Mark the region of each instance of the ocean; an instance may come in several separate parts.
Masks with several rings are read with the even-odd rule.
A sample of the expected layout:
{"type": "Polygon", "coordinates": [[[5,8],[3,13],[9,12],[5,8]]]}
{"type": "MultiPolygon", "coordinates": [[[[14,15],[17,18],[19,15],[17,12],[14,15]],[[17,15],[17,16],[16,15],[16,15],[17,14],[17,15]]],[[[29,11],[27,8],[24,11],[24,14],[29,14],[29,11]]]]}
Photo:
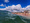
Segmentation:
{"type": "Polygon", "coordinates": [[[14,14],[10,13],[12,12],[4,11],[0,10],[0,23],[30,23],[30,19],[25,19],[24,17],[14,14]]]}

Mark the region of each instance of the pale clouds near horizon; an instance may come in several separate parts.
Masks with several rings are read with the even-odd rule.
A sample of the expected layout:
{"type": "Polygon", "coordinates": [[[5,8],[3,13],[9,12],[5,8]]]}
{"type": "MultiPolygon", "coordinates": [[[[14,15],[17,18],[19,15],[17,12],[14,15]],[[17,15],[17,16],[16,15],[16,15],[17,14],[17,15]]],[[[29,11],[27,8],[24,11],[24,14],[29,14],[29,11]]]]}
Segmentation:
{"type": "Polygon", "coordinates": [[[0,10],[6,10],[12,12],[21,12],[22,11],[23,12],[25,10],[30,10],[30,5],[29,5],[24,8],[25,7],[22,8],[20,4],[15,5],[9,6],[8,7],[1,9],[0,10]]]}

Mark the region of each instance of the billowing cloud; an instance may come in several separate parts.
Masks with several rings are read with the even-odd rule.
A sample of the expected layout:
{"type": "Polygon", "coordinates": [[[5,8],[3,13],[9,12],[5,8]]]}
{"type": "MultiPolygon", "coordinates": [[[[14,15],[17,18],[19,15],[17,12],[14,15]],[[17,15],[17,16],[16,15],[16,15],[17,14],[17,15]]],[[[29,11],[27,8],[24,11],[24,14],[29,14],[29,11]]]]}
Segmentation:
{"type": "Polygon", "coordinates": [[[30,5],[29,5],[25,8],[28,10],[30,10],[30,5]]]}
{"type": "Polygon", "coordinates": [[[7,3],[10,1],[8,0],[3,1],[7,3]]]}
{"type": "MultiPolygon", "coordinates": [[[[22,8],[20,4],[15,5],[9,6],[3,9],[11,12],[23,12],[25,10],[30,10],[30,5],[26,6],[28,7],[22,8]]],[[[1,8],[1,10],[2,10],[2,9],[1,8]]]]}
{"type": "Polygon", "coordinates": [[[14,5],[6,7],[6,10],[8,10],[12,12],[19,12],[21,8],[22,8],[20,4],[16,5],[14,5]]]}

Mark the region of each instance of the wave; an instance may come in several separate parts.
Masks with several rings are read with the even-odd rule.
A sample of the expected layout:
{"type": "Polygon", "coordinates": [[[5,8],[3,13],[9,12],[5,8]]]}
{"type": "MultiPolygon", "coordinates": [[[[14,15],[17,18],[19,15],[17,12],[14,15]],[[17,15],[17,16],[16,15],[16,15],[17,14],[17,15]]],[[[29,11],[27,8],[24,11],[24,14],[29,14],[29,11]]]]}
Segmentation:
{"type": "Polygon", "coordinates": [[[10,13],[12,12],[6,11],[2,11],[1,9],[0,14],[0,23],[30,23],[30,19],[26,19],[22,16],[17,15],[15,14],[10,13]]]}

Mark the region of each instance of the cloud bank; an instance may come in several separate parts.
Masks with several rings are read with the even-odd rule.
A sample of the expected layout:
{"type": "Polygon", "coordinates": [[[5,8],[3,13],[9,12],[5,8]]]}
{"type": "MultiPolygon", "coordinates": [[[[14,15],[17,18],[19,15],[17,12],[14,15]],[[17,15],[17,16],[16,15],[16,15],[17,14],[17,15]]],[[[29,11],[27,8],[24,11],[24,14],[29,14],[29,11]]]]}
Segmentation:
{"type": "Polygon", "coordinates": [[[16,5],[8,6],[8,7],[1,9],[0,10],[6,10],[12,12],[23,12],[25,10],[30,10],[30,5],[26,6],[28,7],[22,8],[20,4],[18,4],[16,5]]]}

